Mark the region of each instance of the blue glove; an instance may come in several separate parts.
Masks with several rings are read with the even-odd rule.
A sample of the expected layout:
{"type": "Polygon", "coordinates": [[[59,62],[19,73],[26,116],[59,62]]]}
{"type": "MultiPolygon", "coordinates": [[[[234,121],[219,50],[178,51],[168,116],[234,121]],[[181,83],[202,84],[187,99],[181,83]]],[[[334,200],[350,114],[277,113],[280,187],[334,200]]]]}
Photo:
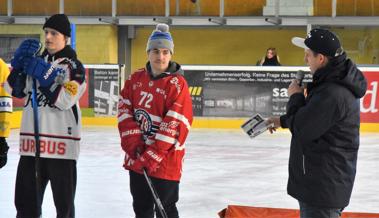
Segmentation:
{"type": "Polygon", "coordinates": [[[54,83],[55,79],[55,78],[58,74],[63,73],[63,69],[57,68],[52,68],[50,64],[46,62],[41,58],[36,57],[31,59],[31,61],[25,64],[25,73],[31,76],[39,81],[41,87],[47,87],[54,83]]]}
{"type": "Polygon", "coordinates": [[[29,59],[37,54],[41,47],[41,46],[40,42],[34,39],[28,39],[24,41],[23,41],[14,54],[14,56],[11,61],[11,65],[14,69],[18,70],[22,70],[22,67],[23,69],[25,59],[29,59]]]}

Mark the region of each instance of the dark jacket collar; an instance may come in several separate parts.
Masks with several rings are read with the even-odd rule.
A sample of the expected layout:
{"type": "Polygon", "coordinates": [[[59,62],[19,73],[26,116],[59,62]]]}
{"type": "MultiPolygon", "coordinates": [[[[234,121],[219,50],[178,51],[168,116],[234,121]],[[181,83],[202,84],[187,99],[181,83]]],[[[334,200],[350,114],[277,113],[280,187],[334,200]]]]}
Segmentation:
{"type": "Polygon", "coordinates": [[[70,47],[72,46],[66,45],[64,48],[53,55],[50,55],[47,50],[47,49],[44,50],[41,56],[44,57],[45,57],[47,56],[47,60],[50,62],[55,60],[59,58],[68,58],[74,60],[78,59],[77,58],[76,52],[70,47]]]}
{"type": "Polygon", "coordinates": [[[169,75],[175,74],[179,74],[183,75],[183,70],[181,68],[180,64],[179,64],[175,62],[171,61],[170,60],[169,65],[166,71],[166,72],[163,73],[155,77],[153,76],[151,67],[150,62],[147,62],[146,64],[146,68],[148,72],[152,79],[157,79],[165,77],[169,75]]]}
{"type": "Polygon", "coordinates": [[[324,67],[317,70],[316,71],[313,76],[313,80],[307,87],[309,91],[314,87],[322,83],[329,82],[333,82],[341,85],[345,87],[351,91],[355,96],[359,98],[363,97],[366,91],[367,87],[367,81],[362,73],[351,60],[346,58],[346,53],[344,53],[337,57],[330,59],[328,64],[324,67]]]}

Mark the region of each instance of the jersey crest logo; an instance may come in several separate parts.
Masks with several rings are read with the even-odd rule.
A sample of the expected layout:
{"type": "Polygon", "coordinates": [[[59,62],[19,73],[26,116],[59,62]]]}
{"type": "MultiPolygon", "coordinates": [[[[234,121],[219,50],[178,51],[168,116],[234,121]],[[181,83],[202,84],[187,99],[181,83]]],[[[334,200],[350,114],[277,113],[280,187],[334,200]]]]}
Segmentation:
{"type": "Polygon", "coordinates": [[[145,110],[141,109],[137,109],[135,112],[135,118],[139,124],[140,127],[144,133],[144,136],[150,136],[152,133],[152,120],[150,116],[145,110]]]}

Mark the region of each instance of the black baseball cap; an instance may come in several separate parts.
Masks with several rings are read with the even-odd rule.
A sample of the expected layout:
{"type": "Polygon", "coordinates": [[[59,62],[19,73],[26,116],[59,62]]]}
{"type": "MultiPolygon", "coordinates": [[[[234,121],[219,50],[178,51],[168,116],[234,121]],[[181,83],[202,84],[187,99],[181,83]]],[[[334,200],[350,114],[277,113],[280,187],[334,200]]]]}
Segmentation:
{"type": "Polygon", "coordinates": [[[299,47],[312,50],[312,51],[331,57],[336,57],[343,53],[343,49],[342,48],[339,40],[337,36],[332,32],[328,30],[324,29],[312,29],[308,34],[306,38],[295,37],[291,40],[293,44],[299,47]]]}

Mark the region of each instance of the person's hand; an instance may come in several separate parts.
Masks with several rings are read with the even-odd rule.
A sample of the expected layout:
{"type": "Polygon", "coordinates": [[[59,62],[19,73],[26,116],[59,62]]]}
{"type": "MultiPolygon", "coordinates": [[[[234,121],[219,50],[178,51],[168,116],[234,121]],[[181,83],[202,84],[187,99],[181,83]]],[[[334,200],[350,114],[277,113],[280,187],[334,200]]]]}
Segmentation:
{"type": "Polygon", "coordinates": [[[298,82],[299,81],[295,79],[293,80],[292,81],[288,88],[288,95],[289,97],[294,94],[297,93],[304,93],[304,89],[303,88],[299,86],[298,82]]]}
{"type": "Polygon", "coordinates": [[[145,150],[145,143],[142,141],[141,136],[135,136],[137,137],[126,138],[128,139],[122,138],[121,141],[121,145],[123,149],[128,155],[131,159],[137,159],[138,154],[142,154],[145,150]]]}
{"type": "Polygon", "coordinates": [[[24,72],[29,75],[38,80],[40,84],[40,86],[45,87],[49,86],[50,85],[55,81],[55,77],[59,74],[63,73],[63,69],[59,68],[51,68],[51,64],[50,64],[46,62],[41,58],[37,57],[30,59],[30,61],[25,61],[24,72]]]}
{"type": "Polygon", "coordinates": [[[145,148],[145,144],[143,138],[143,132],[140,128],[136,122],[128,122],[123,124],[123,126],[122,127],[120,123],[119,129],[120,128],[123,130],[120,132],[121,138],[121,145],[122,149],[126,152],[131,159],[137,159],[137,154],[141,154],[144,152],[145,148]]]}
{"type": "Polygon", "coordinates": [[[268,129],[271,134],[276,131],[277,128],[281,127],[280,118],[281,117],[276,116],[275,117],[271,117],[267,118],[265,122],[269,126],[268,129]]]}
{"type": "Polygon", "coordinates": [[[35,56],[40,49],[41,45],[39,41],[34,39],[28,39],[24,41],[23,41],[19,47],[17,48],[11,61],[11,67],[17,70],[21,70],[23,69],[25,60],[27,60],[35,56]]]}
{"type": "Polygon", "coordinates": [[[6,138],[1,137],[0,140],[0,168],[1,168],[6,165],[7,161],[7,153],[9,148],[5,139],[6,138]]]}
{"type": "Polygon", "coordinates": [[[132,166],[133,169],[137,171],[138,172],[143,170],[141,169],[146,169],[148,174],[154,173],[159,167],[160,164],[167,152],[158,151],[158,150],[151,147],[151,146],[146,149],[146,151],[140,156],[139,156],[132,166]]]}

